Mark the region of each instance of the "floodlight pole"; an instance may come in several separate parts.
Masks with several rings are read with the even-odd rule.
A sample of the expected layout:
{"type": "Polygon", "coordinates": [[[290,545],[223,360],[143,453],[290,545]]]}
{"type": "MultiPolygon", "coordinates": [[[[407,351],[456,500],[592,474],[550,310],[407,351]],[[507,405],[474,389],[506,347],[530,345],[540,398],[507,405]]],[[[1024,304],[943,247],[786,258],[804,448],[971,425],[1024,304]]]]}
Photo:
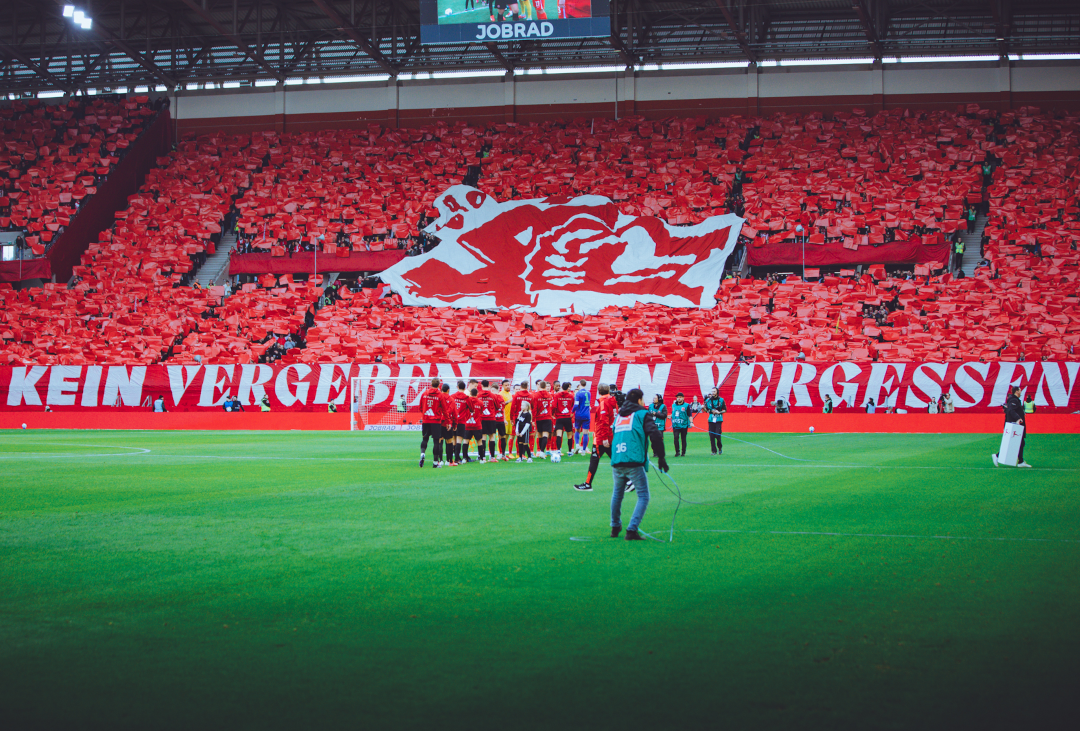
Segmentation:
{"type": "Polygon", "coordinates": [[[802,278],[803,282],[806,282],[805,252],[805,232],[804,235],[800,237],[802,254],[802,278]]]}

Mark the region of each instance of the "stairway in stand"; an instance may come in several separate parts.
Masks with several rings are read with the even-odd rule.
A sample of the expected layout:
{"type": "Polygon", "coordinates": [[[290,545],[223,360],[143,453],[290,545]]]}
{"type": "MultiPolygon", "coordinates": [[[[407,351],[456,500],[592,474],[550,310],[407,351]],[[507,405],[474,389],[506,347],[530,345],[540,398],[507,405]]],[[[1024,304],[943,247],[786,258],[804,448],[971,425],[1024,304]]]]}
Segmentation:
{"type": "Polygon", "coordinates": [[[965,276],[973,276],[978,263],[982,258],[981,247],[980,243],[988,220],[988,216],[981,214],[977,216],[975,229],[972,233],[965,232],[960,235],[965,244],[965,248],[960,269],[963,270],[965,276]]]}
{"type": "Polygon", "coordinates": [[[204,288],[221,284],[225,282],[229,275],[229,257],[236,244],[236,234],[232,231],[223,233],[214,254],[209,256],[206,261],[200,268],[196,276],[196,281],[204,288]]]}

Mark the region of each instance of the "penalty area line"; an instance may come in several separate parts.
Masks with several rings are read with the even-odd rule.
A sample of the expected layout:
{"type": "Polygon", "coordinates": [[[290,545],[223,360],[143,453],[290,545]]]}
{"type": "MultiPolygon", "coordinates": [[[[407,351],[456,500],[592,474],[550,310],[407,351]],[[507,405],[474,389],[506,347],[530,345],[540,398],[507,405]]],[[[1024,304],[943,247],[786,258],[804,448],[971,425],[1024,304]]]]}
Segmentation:
{"type": "Polygon", "coordinates": [[[128,452],[98,454],[94,453],[31,452],[6,452],[0,451],[0,459],[11,459],[23,457],[31,458],[52,457],[70,458],[75,457],[126,457],[147,455],[151,453],[150,449],[117,445],[92,445],[49,442],[22,442],[22,444],[48,445],[81,447],[95,449],[120,449],[133,450],[128,452]]]}

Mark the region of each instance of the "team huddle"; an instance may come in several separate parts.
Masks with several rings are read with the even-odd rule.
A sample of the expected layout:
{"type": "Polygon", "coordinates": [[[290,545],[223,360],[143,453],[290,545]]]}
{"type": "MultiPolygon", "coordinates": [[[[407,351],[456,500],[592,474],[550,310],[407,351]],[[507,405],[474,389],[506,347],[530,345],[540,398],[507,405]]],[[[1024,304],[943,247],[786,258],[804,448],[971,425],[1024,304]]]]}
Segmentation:
{"type": "Polygon", "coordinates": [[[518,462],[533,462],[533,456],[561,461],[564,437],[569,440],[569,454],[585,454],[588,446],[590,422],[590,394],[583,381],[577,392],[571,391],[571,383],[553,384],[540,380],[531,391],[528,382],[521,382],[513,393],[508,380],[502,381],[500,390],[494,391],[489,380],[457,381],[457,392],[451,393],[449,384],[435,378],[420,398],[422,433],[420,467],[424,465],[429,440],[433,441],[434,467],[454,466],[474,461],[469,452],[470,443],[475,441],[480,462],[494,462],[514,459],[518,462]]]}

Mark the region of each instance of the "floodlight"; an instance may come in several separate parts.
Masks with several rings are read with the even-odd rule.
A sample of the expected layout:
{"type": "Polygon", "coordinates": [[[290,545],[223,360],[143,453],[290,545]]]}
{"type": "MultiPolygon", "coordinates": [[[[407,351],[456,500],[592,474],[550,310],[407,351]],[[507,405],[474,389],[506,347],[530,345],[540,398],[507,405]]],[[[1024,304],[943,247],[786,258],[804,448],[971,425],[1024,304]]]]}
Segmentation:
{"type": "Polygon", "coordinates": [[[81,24],[84,18],[86,17],[84,11],[80,10],[76,10],[73,14],[73,21],[77,24],[81,24]]]}
{"type": "Polygon", "coordinates": [[[74,6],[68,5],[64,5],[62,13],[63,17],[72,17],[74,13],[74,6]]]}
{"type": "Polygon", "coordinates": [[[92,19],[89,17],[85,17],[79,24],[82,29],[90,29],[92,26],[92,19]]]}

